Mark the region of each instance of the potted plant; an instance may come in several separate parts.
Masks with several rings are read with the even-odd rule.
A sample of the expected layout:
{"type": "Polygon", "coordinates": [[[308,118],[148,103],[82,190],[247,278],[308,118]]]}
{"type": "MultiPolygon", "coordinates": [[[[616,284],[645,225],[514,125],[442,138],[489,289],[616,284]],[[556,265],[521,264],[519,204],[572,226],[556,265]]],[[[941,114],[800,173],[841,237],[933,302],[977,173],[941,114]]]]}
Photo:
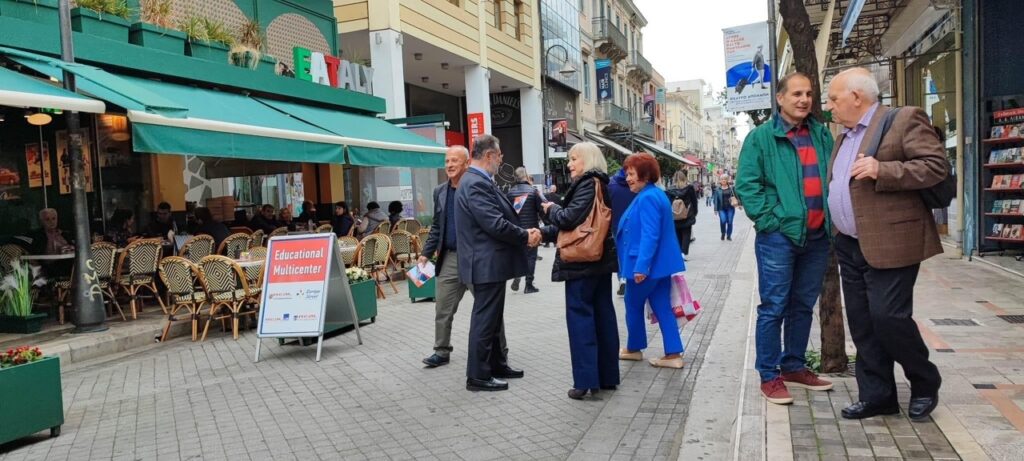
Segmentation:
{"type": "Polygon", "coordinates": [[[256,20],[249,20],[242,25],[238,33],[238,40],[230,47],[230,60],[235,66],[246,67],[255,70],[260,64],[264,48],[265,40],[262,29],[256,20]]]}
{"type": "Polygon", "coordinates": [[[32,434],[49,428],[51,436],[58,436],[64,420],[60,374],[59,357],[45,357],[39,349],[23,346],[0,353],[0,395],[4,396],[0,401],[0,445],[32,434]]]}
{"type": "Polygon", "coordinates": [[[72,30],[117,41],[126,41],[128,37],[129,22],[128,21],[131,11],[127,4],[127,0],[76,0],[77,6],[71,10],[72,30]]]}
{"type": "MultiPolygon", "coordinates": [[[[435,298],[436,286],[436,277],[431,277],[425,282],[418,286],[410,275],[407,280],[410,302],[414,303],[418,300],[432,300],[435,298]]],[[[436,257],[430,259],[430,264],[436,264],[436,257]]]]}
{"type": "Polygon", "coordinates": [[[376,284],[365,270],[358,268],[347,268],[346,274],[359,321],[368,320],[374,321],[377,314],[377,307],[376,284]]]}
{"type": "Polygon", "coordinates": [[[59,0],[0,0],[0,16],[15,18],[23,20],[42,23],[42,28],[57,27],[59,19],[58,14],[59,0]]]}
{"type": "Polygon", "coordinates": [[[11,273],[0,282],[0,332],[25,334],[39,332],[42,328],[42,321],[48,316],[44,313],[33,314],[34,288],[45,286],[46,280],[40,276],[40,269],[14,259],[11,263],[11,273]]]}
{"type": "Polygon", "coordinates": [[[222,22],[207,18],[192,16],[184,21],[180,29],[188,37],[187,48],[189,55],[204,60],[224,63],[229,61],[229,49],[233,44],[235,40],[222,22]]]}
{"type": "Polygon", "coordinates": [[[171,19],[173,0],[141,0],[139,14],[140,21],[131,25],[129,32],[129,41],[133,44],[180,55],[184,52],[185,34],[173,29],[173,24],[171,19]]]}

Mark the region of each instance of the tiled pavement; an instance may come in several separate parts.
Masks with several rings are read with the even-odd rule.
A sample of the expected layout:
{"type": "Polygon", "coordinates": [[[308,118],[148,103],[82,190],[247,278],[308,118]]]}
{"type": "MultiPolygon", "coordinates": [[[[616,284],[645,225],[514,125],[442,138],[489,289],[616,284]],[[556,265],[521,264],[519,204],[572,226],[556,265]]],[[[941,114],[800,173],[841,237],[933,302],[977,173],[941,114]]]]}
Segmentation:
{"type": "MultiPolygon", "coordinates": [[[[472,393],[465,390],[465,341],[472,298],[465,298],[455,323],[453,364],[434,370],[423,369],[419,360],[430,353],[433,331],[433,303],[410,304],[403,291],[395,296],[389,286],[376,323],[363,328],[363,345],[350,333],[325,341],[323,361],[313,362],[314,349],[264,343],[263,359],[257,365],[252,362],[256,336],[248,331],[237,342],[220,332],[201,344],[180,338],[65,368],[63,378],[66,421],[61,437],[46,440],[42,435],[0,448],[0,460],[73,459],[483,459],[675,459],[694,385],[739,257],[740,245],[749,230],[737,231],[736,242],[719,241],[716,221],[709,209],[702,207],[688,278],[706,313],[684,329],[687,367],[682,370],[655,369],[644,363],[622,363],[620,389],[579,403],[564,396],[571,383],[562,286],[547,281],[554,249],[542,249],[538,270],[541,293],[534,295],[510,293],[505,317],[512,365],[526,369],[526,378],[512,381],[509,392],[472,393]]],[[[650,328],[650,356],[661,354],[661,338],[650,328]]],[[[621,323],[622,300],[616,297],[621,323]]]]}

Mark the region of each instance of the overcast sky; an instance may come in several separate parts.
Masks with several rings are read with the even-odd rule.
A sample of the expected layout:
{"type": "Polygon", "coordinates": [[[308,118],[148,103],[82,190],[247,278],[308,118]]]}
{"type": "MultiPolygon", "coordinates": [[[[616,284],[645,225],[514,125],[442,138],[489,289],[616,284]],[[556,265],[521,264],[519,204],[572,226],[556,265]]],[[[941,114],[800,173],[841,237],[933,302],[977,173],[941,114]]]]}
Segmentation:
{"type": "Polygon", "coordinates": [[[761,0],[633,0],[648,21],[648,25],[643,30],[643,54],[664,77],[666,82],[702,78],[713,85],[717,92],[725,86],[724,49],[721,29],[767,20],[767,1],[761,0]]]}

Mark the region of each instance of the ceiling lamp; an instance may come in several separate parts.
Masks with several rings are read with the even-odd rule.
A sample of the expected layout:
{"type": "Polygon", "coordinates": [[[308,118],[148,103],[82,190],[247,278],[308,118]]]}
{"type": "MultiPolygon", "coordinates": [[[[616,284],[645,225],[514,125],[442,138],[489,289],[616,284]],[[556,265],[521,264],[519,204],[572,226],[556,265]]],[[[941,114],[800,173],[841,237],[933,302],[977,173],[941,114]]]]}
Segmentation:
{"type": "Polygon", "coordinates": [[[28,123],[35,126],[42,126],[47,125],[52,122],[52,118],[49,114],[38,112],[25,116],[28,123]]]}

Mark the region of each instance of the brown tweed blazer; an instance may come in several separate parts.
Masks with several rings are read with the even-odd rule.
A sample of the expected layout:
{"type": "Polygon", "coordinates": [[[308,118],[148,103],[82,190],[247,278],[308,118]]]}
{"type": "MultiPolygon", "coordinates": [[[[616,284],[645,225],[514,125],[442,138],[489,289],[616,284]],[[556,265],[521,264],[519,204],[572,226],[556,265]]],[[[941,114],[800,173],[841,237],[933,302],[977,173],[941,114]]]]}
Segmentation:
{"type": "MultiPolygon", "coordinates": [[[[931,210],[927,209],[918,191],[938,183],[948,175],[944,150],[924,111],[914,106],[900,109],[875,156],[879,162],[878,179],[851,180],[851,196],[860,246],[867,262],[874,268],[887,269],[904,267],[919,263],[943,251],[931,210]]],[[[871,140],[889,107],[879,105],[865,134],[864,142],[871,140]]],[[[836,141],[828,171],[828,182],[832,180],[835,158],[846,136],[841,134],[836,141]]],[[[833,233],[838,235],[838,230],[833,226],[833,233]]]]}

